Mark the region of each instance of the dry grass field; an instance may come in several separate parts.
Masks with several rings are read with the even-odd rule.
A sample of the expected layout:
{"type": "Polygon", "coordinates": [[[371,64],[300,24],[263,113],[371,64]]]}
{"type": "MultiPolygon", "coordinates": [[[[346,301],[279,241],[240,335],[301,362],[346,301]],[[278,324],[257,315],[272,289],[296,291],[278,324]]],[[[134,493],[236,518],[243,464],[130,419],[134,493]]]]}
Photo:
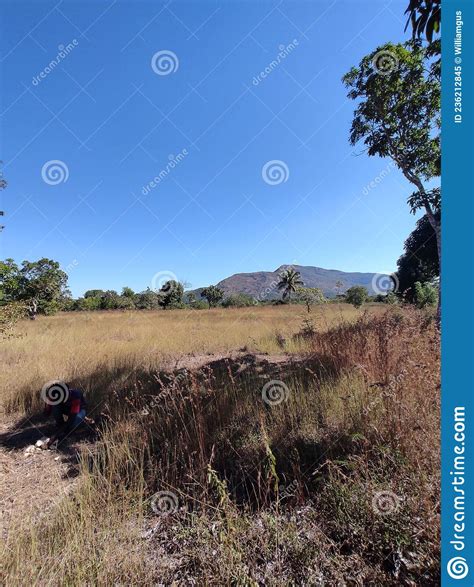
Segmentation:
{"type": "Polygon", "coordinates": [[[15,337],[2,342],[2,404],[4,411],[0,463],[4,466],[2,514],[8,513],[4,536],[2,584],[71,585],[289,585],[430,585],[438,583],[439,501],[439,336],[432,316],[417,310],[374,305],[359,311],[345,305],[328,304],[311,312],[315,332],[301,336],[306,313],[302,306],[276,306],[223,310],[61,314],[18,324],[15,337]],[[60,377],[84,389],[94,423],[59,450],[25,456],[24,447],[48,429],[39,416],[39,390],[46,381],[60,377]]]}

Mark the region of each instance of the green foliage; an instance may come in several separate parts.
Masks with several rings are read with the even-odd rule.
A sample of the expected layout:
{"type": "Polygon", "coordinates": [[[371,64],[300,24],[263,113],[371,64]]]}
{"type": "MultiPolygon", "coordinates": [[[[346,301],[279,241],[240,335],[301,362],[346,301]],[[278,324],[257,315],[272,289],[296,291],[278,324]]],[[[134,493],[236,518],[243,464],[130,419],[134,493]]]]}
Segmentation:
{"type": "Polygon", "coordinates": [[[98,289],[93,289],[85,292],[84,296],[85,298],[94,297],[101,298],[104,296],[105,292],[104,290],[98,289]]]}
{"type": "MultiPolygon", "coordinates": [[[[403,255],[398,259],[397,263],[398,267],[397,274],[399,284],[398,293],[405,299],[410,302],[414,302],[415,292],[414,286],[416,282],[428,282],[439,276],[439,264],[435,233],[426,215],[417,222],[416,227],[405,241],[403,255]]],[[[437,219],[439,222],[439,214],[437,214],[437,219]]]]}
{"type": "Polygon", "coordinates": [[[129,287],[126,286],[122,288],[122,296],[127,298],[131,298],[133,299],[135,295],[134,291],[129,287]]]}
{"type": "Polygon", "coordinates": [[[158,293],[159,305],[165,309],[170,309],[183,307],[184,286],[180,283],[174,280],[168,280],[162,287],[158,293]]]}
{"type": "Polygon", "coordinates": [[[354,100],[360,100],[354,114],[350,136],[350,141],[353,146],[362,140],[370,156],[390,157],[413,184],[419,178],[427,180],[440,174],[440,84],[438,79],[430,73],[430,66],[427,50],[418,43],[409,42],[402,45],[389,43],[379,47],[362,59],[358,67],[354,67],[343,77],[343,81],[349,90],[348,97],[354,100]],[[380,72],[380,61],[386,59],[384,70],[380,72]]]}
{"type": "Polygon", "coordinates": [[[413,37],[421,38],[424,33],[429,43],[433,43],[433,34],[440,34],[441,24],[441,0],[410,0],[409,4],[405,12],[409,16],[404,30],[406,30],[411,22],[413,37]]]}
{"type": "Polygon", "coordinates": [[[362,286],[353,286],[346,291],[345,297],[346,301],[352,305],[357,308],[361,307],[368,299],[368,293],[366,288],[362,286]]]}
{"type": "Polygon", "coordinates": [[[216,306],[223,299],[224,295],[224,291],[215,285],[211,285],[203,289],[201,293],[201,297],[205,298],[208,303],[210,308],[216,306]]]}
{"type": "Polygon", "coordinates": [[[60,309],[62,303],[69,295],[67,287],[67,274],[60,269],[60,264],[48,258],[42,258],[35,262],[23,261],[20,268],[11,258],[0,263],[0,299],[7,301],[19,301],[36,300],[37,309],[40,313],[49,314],[60,309]]]}
{"type": "Polygon", "coordinates": [[[159,297],[157,292],[152,291],[149,287],[144,291],[136,294],[135,299],[135,305],[137,309],[141,309],[152,310],[159,308],[159,297]]]}
{"type": "Polygon", "coordinates": [[[319,288],[303,287],[299,287],[296,291],[297,296],[297,300],[305,303],[308,313],[310,313],[313,306],[326,302],[326,299],[321,289],[319,288]]]}
{"type": "Polygon", "coordinates": [[[256,300],[251,296],[247,294],[243,293],[239,293],[235,294],[231,294],[224,299],[221,305],[226,308],[229,307],[247,307],[252,306],[257,304],[256,300]]]}
{"type": "Polygon", "coordinates": [[[423,283],[419,282],[414,283],[415,295],[415,303],[418,308],[424,308],[429,306],[433,306],[437,303],[438,299],[438,292],[435,286],[428,282],[423,283]]]}
{"type": "Polygon", "coordinates": [[[291,297],[292,293],[296,293],[298,288],[304,285],[299,272],[294,270],[293,268],[290,268],[280,274],[280,280],[277,286],[279,290],[283,291],[283,296],[281,297],[285,300],[291,301],[291,297]]]}

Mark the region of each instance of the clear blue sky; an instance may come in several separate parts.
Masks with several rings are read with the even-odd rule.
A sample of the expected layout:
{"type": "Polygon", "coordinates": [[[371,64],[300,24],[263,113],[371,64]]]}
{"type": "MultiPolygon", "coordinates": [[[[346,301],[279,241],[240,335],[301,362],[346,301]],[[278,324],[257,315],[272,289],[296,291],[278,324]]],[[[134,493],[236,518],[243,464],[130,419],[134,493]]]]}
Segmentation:
{"type": "Polygon", "coordinates": [[[1,256],[21,261],[50,257],[68,268],[70,288],[75,296],[90,288],[119,289],[125,285],[141,291],[151,284],[154,274],[167,271],[194,287],[208,285],[239,271],[273,270],[285,262],[351,271],[392,272],[415,220],[405,201],[413,189],[397,170],[388,168],[389,160],[370,158],[349,146],[348,137],[354,104],[348,100],[340,77],[363,56],[382,43],[407,39],[404,31],[406,0],[282,2],[231,1],[209,2],[64,2],[2,2],[2,157],[9,187],[2,193],[3,225],[1,256]],[[271,186],[262,179],[262,166],[273,160],[283,161],[290,173],[284,182],[271,186]],[[58,159],[68,180],[52,185],[44,180],[43,166],[58,159]],[[141,190],[185,149],[187,153],[146,196],[141,190]],[[261,82],[255,79],[292,42],[293,47],[261,82]],[[165,75],[166,63],[151,58],[159,51],[173,52],[172,72],[165,75]],[[385,176],[375,189],[363,190],[381,174],[385,176]],[[58,65],[45,72],[54,58],[58,65]]]}

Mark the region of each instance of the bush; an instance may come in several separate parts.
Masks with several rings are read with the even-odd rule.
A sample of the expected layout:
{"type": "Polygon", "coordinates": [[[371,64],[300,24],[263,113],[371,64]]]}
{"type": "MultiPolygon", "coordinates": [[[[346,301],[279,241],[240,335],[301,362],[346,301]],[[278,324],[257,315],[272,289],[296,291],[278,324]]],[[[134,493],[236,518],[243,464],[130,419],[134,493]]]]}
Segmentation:
{"type": "Polygon", "coordinates": [[[238,293],[236,294],[231,294],[225,298],[222,302],[222,306],[226,308],[231,307],[247,307],[252,306],[257,304],[256,300],[251,296],[244,293],[238,293]]]}

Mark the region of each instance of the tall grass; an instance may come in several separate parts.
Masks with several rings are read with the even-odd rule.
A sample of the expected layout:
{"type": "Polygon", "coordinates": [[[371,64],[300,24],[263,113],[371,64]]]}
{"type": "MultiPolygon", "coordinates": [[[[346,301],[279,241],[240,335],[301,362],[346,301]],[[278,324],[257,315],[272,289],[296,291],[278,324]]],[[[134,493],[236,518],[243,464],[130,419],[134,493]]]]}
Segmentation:
{"type": "Polygon", "coordinates": [[[52,519],[43,519],[38,525],[9,532],[5,555],[7,584],[15,585],[38,580],[40,584],[146,584],[152,582],[214,584],[336,584],[342,581],[357,584],[432,584],[438,580],[438,520],[439,410],[438,335],[433,321],[421,312],[396,310],[377,316],[362,315],[355,323],[346,323],[306,338],[306,354],[283,363],[264,363],[249,355],[235,359],[220,359],[196,371],[163,372],[152,365],[124,357],[106,365],[95,365],[88,375],[101,388],[92,397],[93,409],[102,414],[103,430],[99,445],[83,457],[81,483],[73,501],[63,503],[52,519]],[[174,495],[173,510],[165,514],[151,507],[155,495],[163,490],[174,495]],[[277,381],[283,401],[265,401],[261,392],[270,381],[277,381]]]}

